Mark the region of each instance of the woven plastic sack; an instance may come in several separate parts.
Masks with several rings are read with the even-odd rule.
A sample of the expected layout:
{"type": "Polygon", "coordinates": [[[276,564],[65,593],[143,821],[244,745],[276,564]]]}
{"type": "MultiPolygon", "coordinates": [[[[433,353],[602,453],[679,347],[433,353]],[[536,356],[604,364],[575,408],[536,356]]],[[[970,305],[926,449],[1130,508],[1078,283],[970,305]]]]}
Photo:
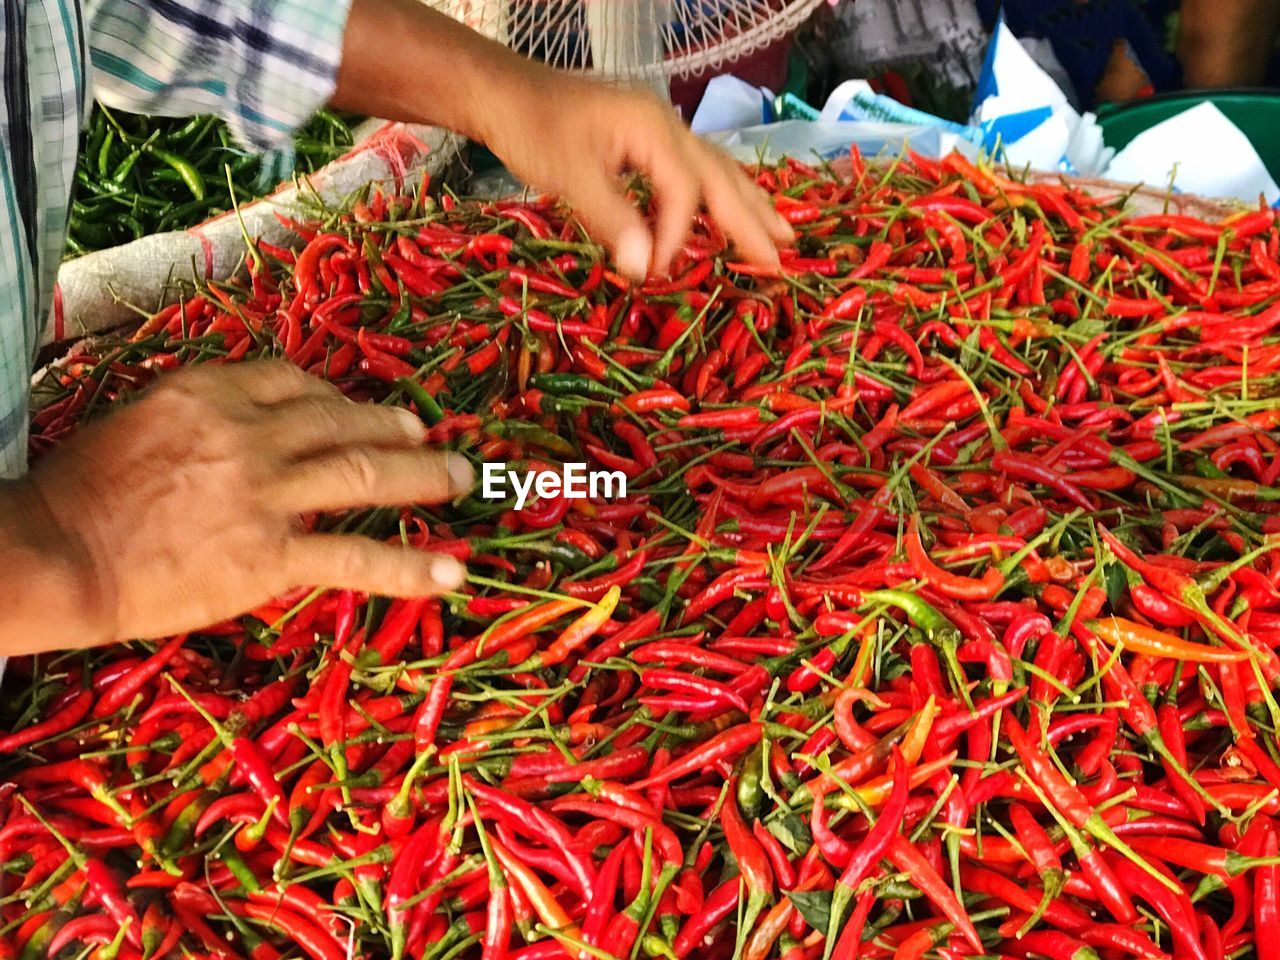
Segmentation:
{"type": "Polygon", "coordinates": [[[287,246],[294,236],[278,217],[291,217],[319,201],[333,204],[371,182],[398,188],[413,183],[425,173],[439,180],[458,159],[465,141],[453,133],[434,127],[373,121],[356,133],[361,137],[351,151],[316,172],[281,187],[267,197],[221,215],[189,229],[145,237],[125,245],[100,251],[64,263],[59,272],[53,307],[42,336],[42,347],[137,322],[139,309],[150,312],[178,297],[192,278],[215,279],[230,275],[245,253],[244,235],[287,246]]]}
{"type": "MultiPolygon", "coordinates": [[[[1097,178],[1073,176],[1060,173],[1017,170],[1001,167],[997,171],[1000,175],[1030,183],[1062,184],[1090,195],[1105,198],[1126,197],[1125,209],[1131,217],[1170,213],[1191,216],[1210,222],[1216,222],[1248,208],[1236,200],[1207,197],[1097,178]]],[[[847,178],[852,174],[850,159],[846,156],[829,161],[831,169],[836,176],[847,178]]],[[[887,162],[879,158],[869,161],[873,166],[887,162]]]]}

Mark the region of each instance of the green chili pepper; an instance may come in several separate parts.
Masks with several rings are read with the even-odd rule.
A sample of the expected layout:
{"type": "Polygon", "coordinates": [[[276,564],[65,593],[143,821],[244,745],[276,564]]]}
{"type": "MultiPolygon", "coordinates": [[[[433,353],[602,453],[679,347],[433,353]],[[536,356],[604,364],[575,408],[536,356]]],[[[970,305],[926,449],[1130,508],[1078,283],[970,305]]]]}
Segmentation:
{"type": "Polygon", "coordinates": [[[349,138],[351,133],[348,123],[331,110],[321,106],[314,115],[312,125],[323,124],[329,127],[340,136],[349,138]]]}
{"type": "Polygon", "coordinates": [[[485,425],[484,431],[501,438],[521,441],[539,446],[551,452],[567,456],[577,455],[575,448],[565,439],[538,425],[526,421],[504,420],[491,422],[485,425]]]}
{"type": "Polygon", "coordinates": [[[193,838],[197,823],[205,811],[220,795],[219,789],[228,776],[224,774],[177,814],[161,842],[160,849],[165,858],[182,855],[193,838]]]}
{"type": "Polygon", "coordinates": [[[252,870],[245,862],[234,847],[227,845],[220,850],[220,857],[247,892],[255,892],[262,889],[252,870]]]}
{"type": "MultiPolygon", "coordinates": [[[[78,254],[154,233],[188,228],[230,207],[233,201],[256,197],[262,188],[255,182],[262,166],[260,157],[236,145],[226,125],[216,116],[207,114],[186,118],[155,118],[114,112],[97,105],[91,115],[75,171],[76,222],[69,227],[68,254],[78,254]],[[128,206],[128,219],[120,220],[118,208],[95,208],[90,199],[111,197],[128,206]]],[[[345,152],[354,141],[346,116],[326,110],[309,121],[294,141],[301,168],[315,169],[345,152]]]]}
{"type": "Polygon", "coordinates": [[[148,147],[150,143],[158,137],[158,132],[151,135],[146,142],[139,146],[134,148],[116,170],[112,177],[113,183],[122,184],[132,171],[143,153],[148,147]]]}
{"type": "Polygon", "coordinates": [[[133,239],[140,239],[146,235],[146,231],[141,222],[131,215],[125,214],[121,214],[116,217],[132,233],[133,239]]]}
{"type": "Polygon", "coordinates": [[[168,229],[184,229],[192,223],[207,218],[212,212],[212,207],[208,200],[192,201],[182,204],[165,203],[162,207],[163,212],[156,218],[156,232],[163,232],[168,229]]]}
{"type": "Polygon", "coordinates": [[[69,235],[73,237],[83,246],[89,248],[102,248],[112,244],[112,231],[108,225],[76,218],[69,222],[69,235]]]}
{"type": "Polygon", "coordinates": [[[549,394],[587,396],[613,396],[617,393],[604,384],[581,374],[567,373],[539,373],[530,377],[530,386],[549,394]]]}
{"type": "Polygon", "coordinates": [[[164,136],[164,142],[173,145],[189,145],[188,141],[200,139],[195,135],[204,128],[211,128],[213,123],[217,123],[217,117],[209,115],[197,115],[192,117],[182,125],[164,136]]]}
{"type": "Polygon", "coordinates": [[[540,407],[543,413],[562,414],[573,416],[583,411],[592,401],[584,397],[570,396],[558,396],[550,394],[544,394],[540,401],[540,407]]]}
{"type": "Polygon", "coordinates": [[[125,192],[125,187],[116,184],[110,179],[94,179],[87,171],[81,169],[76,172],[77,184],[84,190],[94,195],[105,196],[118,196],[125,192]]]}
{"type": "Polygon", "coordinates": [[[196,200],[203,200],[205,196],[205,188],[204,179],[194,166],[186,160],[166,150],[150,145],[147,150],[152,156],[169,166],[178,173],[196,200]]]}
{"type": "Polygon", "coordinates": [[[647,581],[640,584],[638,591],[640,599],[645,603],[653,606],[657,606],[663,603],[668,598],[666,592],[655,584],[647,581]]]}
{"type": "Polygon", "coordinates": [[[1194,460],[1194,469],[1196,474],[1202,477],[1216,479],[1227,478],[1229,475],[1216,466],[1208,457],[1200,456],[1194,460]]]}
{"type": "Polygon", "coordinates": [[[254,154],[246,153],[239,153],[229,162],[233,175],[243,174],[251,171],[255,172],[260,164],[260,158],[254,154]]]}
{"type": "Polygon", "coordinates": [[[387,325],[387,332],[395,333],[411,323],[413,313],[413,305],[403,282],[397,278],[399,305],[396,312],[387,325]]]}
{"type": "Polygon", "coordinates": [[[546,547],[546,555],[551,562],[567,568],[571,571],[577,572],[583,569],[591,563],[591,558],[586,554],[571,544],[559,541],[553,541],[546,547]]]}
{"type": "Polygon", "coordinates": [[[114,130],[108,129],[96,155],[98,172],[101,177],[109,177],[111,168],[111,151],[114,144],[116,135],[114,130]]]}
{"type": "Polygon", "coordinates": [[[337,155],[345,148],[338,145],[308,137],[298,137],[294,143],[295,150],[301,155],[307,156],[312,155],[320,156],[337,155]]]}
{"type": "Polygon", "coordinates": [[[749,818],[756,818],[764,808],[765,796],[762,783],[764,757],[762,745],[758,744],[747,757],[737,783],[736,800],[743,813],[749,818]]]}
{"type": "Polygon", "coordinates": [[[916,595],[905,591],[888,589],[866,592],[862,597],[869,604],[883,603],[902,610],[930,639],[945,632],[949,632],[958,635],[959,631],[952,622],[928,602],[916,595]]]}
{"type": "Polygon", "coordinates": [[[47,947],[57,929],[75,916],[74,912],[63,908],[56,913],[47,921],[36,930],[19,955],[19,960],[35,960],[46,957],[47,947]]]}
{"type": "Polygon", "coordinates": [[[961,635],[957,627],[931,604],[914,594],[899,590],[885,589],[867,592],[862,598],[868,603],[881,603],[901,609],[926,636],[929,641],[937,645],[956,685],[959,695],[972,707],[964,673],[959,663],[957,651],[961,635]]]}
{"type": "Polygon", "coordinates": [[[109,132],[104,124],[95,124],[87,135],[84,147],[81,153],[83,157],[98,159],[109,132]]]}
{"type": "Polygon", "coordinates": [[[417,407],[420,418],[429,425],[440,423],[444,416],[443,411],[435,399],[417,381],[407,377],[402,377],[396,381],[396,385],[417,407]]]}

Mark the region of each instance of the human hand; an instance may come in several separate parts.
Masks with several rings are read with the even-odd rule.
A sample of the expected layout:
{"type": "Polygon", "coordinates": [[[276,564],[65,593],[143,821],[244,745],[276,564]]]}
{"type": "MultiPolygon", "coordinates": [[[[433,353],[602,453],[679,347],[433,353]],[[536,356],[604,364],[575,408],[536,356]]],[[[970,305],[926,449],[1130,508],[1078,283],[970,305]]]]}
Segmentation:
{"type": "Polygon", "coordinates": [[[301,529],[300,514],[384,505],[443,502],[470,490],[474,473],[464,458],[424,449],[425,426],[408,411],[351,402],[331,385],[282,362],[184,369],[166,376],[137,401],[88,427],[38,465],[20,485],[30,542],[56,545],[76,566],[76,580],[83,584],[81,610],[73,611],[67,635],[32,639],[44,649],[168,635],[205,626],[247,610],[297,586],[316,585],[392,595],[421,596],[460,586],[465,572],[456,560],[353,535],[307,534],[301,529]]]}
{"type": "Polygon", "coordinates": [[[670,105],[650,94],[555,70],[515,53],[418,0],[353,0],[343,41],[343,54],[332,105],[367,115],[443,126],[485,143],[524,183],[567,200],[596,237],[610,249],[620,270],[639,281],[649,272],[665,273],[689,231],[700,204],[704,205],[743,257],[767,268],[778,265],[777,245],[793,240],[793,231],[729,156],[698,139],[679,121],[670,105]],[[624,197],[620,174],[645,174],[656,196],[657,218],[652,231],[624,197]]]}
{"type": "Polygon", "coordinates": [[[778,265],[777,246],[794,239],[793,230],[731,157],[692,134],[670,107],[651,94],[557,72],[529,64],[526,82],[505,83],[490,114],[494,121],[482,135],[487,145],[522,181],[567,200],[595,237],[609,247],[620,270],[638,281],[650,272],[665,272],[687,236],[702,203],[745,258],[767,268],[778,265]],[[619,175],[634,172],[646,175],[655,194],[657,215],[652,231],[623,195],[619,175]]]}

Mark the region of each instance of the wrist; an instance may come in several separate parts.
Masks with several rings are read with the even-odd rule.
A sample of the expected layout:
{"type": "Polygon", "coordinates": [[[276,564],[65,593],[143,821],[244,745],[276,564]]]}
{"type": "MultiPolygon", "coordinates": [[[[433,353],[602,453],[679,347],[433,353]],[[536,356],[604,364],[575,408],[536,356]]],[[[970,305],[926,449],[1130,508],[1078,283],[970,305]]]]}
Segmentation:
{"type": "Polygon", "coordinates": [[[468,68],[467,92],[460,99],[458,120],[455,129],[491,150],[502,149],[503,132],[510,129],[517,118],[525,121],[553,96],[571,97],[566,84],[555,84],[556,74],[546,66],[518,55],[496,44],[485,44],[475,51],[476,63],[468,68]]]}
{"type": "Polygon", "coordinates": [[[353,0],[343,40],[343,51],[332,104],[339,108],[400,121],[438,125],[485,144],[500,139],[502,125],[531,103],[531,88],[543,89],[555,72],[508,49],[419,0],[353,0]]]}
{"type": "Polygon", "coordinates": [[[116,639],[113,618],[106,615],[109,606],[97,571],[73,533],[61,529],[36,485],[28,479],[0,482],[0,579],[11,587],[5,617],[0,619],[0,655],[19,655],[102,644],[116,639]]]}

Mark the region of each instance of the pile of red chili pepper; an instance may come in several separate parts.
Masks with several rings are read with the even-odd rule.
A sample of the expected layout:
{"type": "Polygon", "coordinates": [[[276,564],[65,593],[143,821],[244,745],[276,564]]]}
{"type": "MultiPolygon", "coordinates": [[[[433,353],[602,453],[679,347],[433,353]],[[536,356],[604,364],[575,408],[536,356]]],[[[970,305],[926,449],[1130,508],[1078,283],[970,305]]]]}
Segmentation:
{"type": "Polygon", "coordinates": [[[470,564],[463,592],[418,602],[308,590],[194,634],[12,664],[26,685],[0,738],[0,957],[415,958],[802,960],[986,956],[1067,959],[1280,957],[1280,657],[1280,230],[1269,208],[1210,223],[1175,215],[1139,216],[1067,184],[1024,184],[953,158],[866,165],[856,154],[843,176],[790,161],[755,172],[799,234],[776,273],[738,263],[714,223],[700,219],[670,278],[628,285],[562,207],[546,200],[463,201],[422,190],[377,194],[300,224],[298,251],[252,243],[242,275],[158,312],[130,337],[82,347],[53,369],[31,431],[34,457],[174,365],[284,356],[362,401],[406,405],[429,423],[432,443],[535,472],[578,461],[627,476],[625,498],[461,501],[441,508],[381,509],[309,522],[452,553],[470,564]]]}

